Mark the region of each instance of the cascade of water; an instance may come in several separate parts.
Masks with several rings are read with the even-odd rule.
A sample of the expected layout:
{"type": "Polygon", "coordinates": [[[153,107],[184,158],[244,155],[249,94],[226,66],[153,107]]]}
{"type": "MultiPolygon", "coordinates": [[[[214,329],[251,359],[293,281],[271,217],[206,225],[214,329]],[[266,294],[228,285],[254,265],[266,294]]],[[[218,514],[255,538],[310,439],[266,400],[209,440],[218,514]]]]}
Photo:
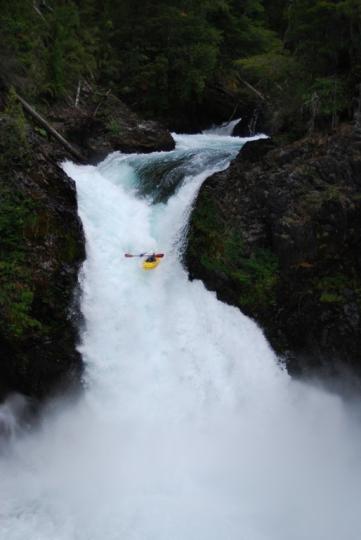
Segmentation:
{"type": "Polygon", "coordinates": [[[18,394],[9,395],[4,403],[0,405],[0,447],[3,442],[15,437],[20,428],[19,421],[24,415],[27,406],[27,402],[25,398],[18,394]]]}
{"type": "Polygon", "coordinates": [[[351,412],[341,398],[291,380],[279,364],[257,325],[234,308],[221,303],[199,282],[189,282],[180,260],[181,241],[192,203],[203,180],[213,172],[224,169],[246,139],[209,135],[177,136],[176,151],[145,156],[113,154],[97,167],[64,164],[66,172],[76,181],[80,214],[86,231],[87,257],[82,274],[82,307],[86,322],[81,348],[87,367],[85,396],[75,407],[62,404],[46,416],[42,429],[15,442],[8,454],[0,459],[0,540],[238,540],[242,538],[249,540],[358,540],[360,536],[361,430],[356,407],[351,412]],[[167,255],[155,272],[143,272],[138,259],[124,259],[123,252],[164,251],[167,255]]]}
{"type": "Polygon", "coordinates": [[[203,134],[216,135],[220,135],[231,136],[236,125],[240,122],[242,118],[238,118],[228,122],[223,123],[219,126],[215,125],[208,129],[203,131],[203,134]]]}

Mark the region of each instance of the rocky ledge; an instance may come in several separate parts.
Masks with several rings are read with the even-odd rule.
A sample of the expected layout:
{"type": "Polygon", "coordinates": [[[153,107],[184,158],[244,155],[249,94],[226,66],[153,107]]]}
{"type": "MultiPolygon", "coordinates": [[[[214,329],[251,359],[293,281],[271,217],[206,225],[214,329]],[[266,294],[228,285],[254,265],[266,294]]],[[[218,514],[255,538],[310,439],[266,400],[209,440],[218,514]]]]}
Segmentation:
{"type": "Polygon", "coordinates": [[[158,122],[141,119],[113,94],[96,88],[87,87],[82,89],[77,105],[66,105],[62,104],[54,107],[47,113],[47,117],[51,124],[69,141],[78,147],[89,161],[95,162],[104,159],[110,152],[119,151],[127,153],[137,152],[144,153],[174,150],[175,143],[169,131],[158,122]]]}
{"type": "Polygon", "coordinates": [[[315,135],[279,148],[269,139],[246,144],[228,170],[210,177],[201,189],[192,214],[186,260],[191,278],[201,278],[209,289],[215,290],[220,299],[236,306],[259,322],[275,350],[286,358],[290,371],[306,373],[316,366],[326,365],[333,368],[341,362],[361,374],[361,140],[351,125],[344,125],[331,135],[315,135]]]}

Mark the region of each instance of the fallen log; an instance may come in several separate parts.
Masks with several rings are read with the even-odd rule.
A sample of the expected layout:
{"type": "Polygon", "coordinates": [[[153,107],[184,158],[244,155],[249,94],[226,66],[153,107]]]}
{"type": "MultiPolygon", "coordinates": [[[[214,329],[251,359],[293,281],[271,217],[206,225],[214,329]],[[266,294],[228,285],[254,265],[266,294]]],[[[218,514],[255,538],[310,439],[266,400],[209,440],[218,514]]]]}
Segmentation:
{"type": "Polygon", "coordinates": [[[52,136],[70,152],[75,158],[83,163],[87,161],[85,157],[70,143],[57,131],[30,105],[18,94],[14,93],[22,105],[25,111],[30,114],[39,125],[40,125],[52,136]]]}
{"type": "Polygon", "coordinates": [[[251,91],[258,96],[261,100],[265,102],[267,101],[264,95],[258,90],[248,82],[239,76],[238,75],[238,80],[242,83],[251,91]]]}

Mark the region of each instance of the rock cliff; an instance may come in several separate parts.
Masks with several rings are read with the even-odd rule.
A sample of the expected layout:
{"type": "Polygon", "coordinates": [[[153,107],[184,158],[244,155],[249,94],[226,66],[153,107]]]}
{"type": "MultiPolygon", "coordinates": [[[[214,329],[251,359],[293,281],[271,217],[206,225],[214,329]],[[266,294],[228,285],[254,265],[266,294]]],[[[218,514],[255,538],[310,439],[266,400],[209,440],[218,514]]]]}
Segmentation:
{"type": "Polygon", "coordinates": [[[0,204],[1,208],[0,227],[0,251],[1,255],[0,276],[0,314],[2,322],[0,330],[0,396],[9,391],[17,391],[38,398],[46,396],[56,387],[79,381],[82,365],[76,346],[78,337],[74,318],[78,316],[75,294],[79,267],[84,257],[84,242],[82,228],[78,215],[74,182],[67,177],[58,164],[66,156],[57,145],[47,140],[43,133],[24,125],[21,130],[17,121],[6,115],[0,115],[0,204]],[[73,316],[70,308],[74,305],[73,316]]]}
{"type": "Polygon", "coordinates": [[[358,133],[348,124],[329,135],[315,135],[279,148],[269,139],[246,144],[228,170],[209,178],[201,189],[192,214],[186,260],[191,278],[199,278],[223,300],[236,306],[259,322],[274,348],[287,359],[290,370],[305,372],[317,365],[334,366],[340,361],[361,372],[361,142],[358,133]]]}

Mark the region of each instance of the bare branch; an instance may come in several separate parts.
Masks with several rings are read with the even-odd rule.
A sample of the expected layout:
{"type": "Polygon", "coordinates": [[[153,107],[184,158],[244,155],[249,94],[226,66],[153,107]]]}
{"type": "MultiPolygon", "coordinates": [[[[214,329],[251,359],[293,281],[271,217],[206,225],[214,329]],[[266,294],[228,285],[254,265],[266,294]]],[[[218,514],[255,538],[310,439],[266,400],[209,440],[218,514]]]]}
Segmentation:
{"type": "Polygon", "coordinates": [[[32,5],[33,5],[33,7],[36,12],[41,18],[46,25],[49,26],[48,23],[48,22],[39,8],[36,2],[34,1],[32,5]]]}
{"type": "Polygon", "coordinates": [[[81,88],[81,79],[79,79],[77,90],[75,102],[75,107],[78,107],[79,100],[80,96],[81,88]]]}
{"type": "Polygon", "coordinates": [[[238,76],[239,81],[244,84],[247,88],[257,95],[262,101],[266,101],[266,99],[264,95],[258,90],[248,82],[238,76]]]}

